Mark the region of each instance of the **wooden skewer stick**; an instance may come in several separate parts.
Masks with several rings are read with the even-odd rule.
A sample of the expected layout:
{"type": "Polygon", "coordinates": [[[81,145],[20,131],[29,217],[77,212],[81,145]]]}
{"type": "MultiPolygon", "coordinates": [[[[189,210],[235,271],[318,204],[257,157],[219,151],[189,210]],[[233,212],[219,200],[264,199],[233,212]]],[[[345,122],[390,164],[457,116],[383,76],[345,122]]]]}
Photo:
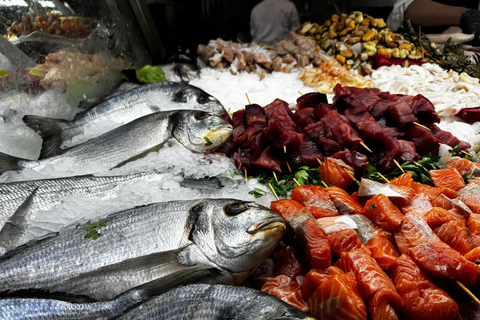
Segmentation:
{"type": "Polygon", "coordinates": [[[371,153],[373,153],[363,141],[360,141],[359,144],[365,148],[365,149],[371,153]]]}
{"type": "Polygon", "coordinates": [[[358,184],[359,184],[358,180],[345,168],[342,169],[348,174],[346,175],[349,175],[350,176],[352,180],[356,182],[358,184]]]}
{"type": "Polygon", "coordinates": [[[316,159],[319,163],[319,165],[323,165],[320,159],[316,158],[316,159]]]}
{"type": "Polygon", "coordinates": [[[384,180],[388,183],[389,181],[386,177],[381,174],[382,173],[377,172],[378,175],[384,180]]]}
{"type": "Polygon", "coordinates": [[[405,173],[404,169],[402,168],[398,162],[394,159],[393,160],[393,161],[398,168],[404,173],[405,173]]]}
{"type": "Polygon", "coordinates": [[[431,129],[419,123],[415,122],[412,123],[414,124],[429,131],[431,131],[431,129]]]}
{"type": "Polygon", "coordinates": [[[428,174],[429,172],[429,170],[422,165],[421,165],[415,161],[412,161],[414,164],[418,166],[423,168],[428,174]]]}
{"type": "Polygon", "coordinates": [[[245,93],[246,97],[248,101],[249,105],[251,105],[251,103],[247,93],[245,93]]]}
{"type": "Polygon", "coordinates": [[[261,76],[258,72],[253,66],[250,62],[247,62],[248,64],[257,75],[261,78],[261,76]]]}
{"type": "Polygon", "coordinates": [[[461,152],[465,154],[466,155],[473,157],[473,155],[463,150],[461,152]]]}
{"type": "Polygon", "coordinates": [[[328,185],[323,181],[321,181],[322,185],[326,188],[328,188],[328,185]]]}
{"type": "MultiPolygon", "coordinates": [[[[227,113],[230,114],[230,109],[232,108],[228,108],[227,113]]],[[[245,92],[245,94],[246,94],[246,93],[245,92]]]]}
{"type": "Polygon", "coordinates": [[[287,153],[286,146],[285,145],[283,147],[285,155],[287,153]]]}
{"type": "Polygon", "coordinates": [[[298,185],[296,186],[300,186],[299,182],[294,178],[293,177],[293,181],[298,185]]]}
{"type": "Polygon", "coordinates": [[[297,92],[301,95],[304,95],[299,91],[297,92]]]}
{"type": "Polygon", "coordinates": [[[276,175],[275,171],[272,171],[274,177],[277,183],[278,183],[278,179],[276,175]]]}
{"type": "Polygon", "coordinates": [[[286,163],[286,164],[290,172],[292,172],[291,168],[287,160],[286,163]]]}
{"type": "Polygon", "coordinates": [[[273,188],[271,184],[269,182],[268,184],[273,194],[278,201],[279,199],[279,198],[273,188]]]}
{"type": "Polygon", "coordinates": [[[247,169],[244,169],[245,179],[248,179],[247,173],[247,169]]]}
{"type": "Polygon", "coordinates": [[[480,305],[480,300],[467,288],[460,282],[458,281],[456,281],[459,286],[473,299],[476,303],[480,305]]]}

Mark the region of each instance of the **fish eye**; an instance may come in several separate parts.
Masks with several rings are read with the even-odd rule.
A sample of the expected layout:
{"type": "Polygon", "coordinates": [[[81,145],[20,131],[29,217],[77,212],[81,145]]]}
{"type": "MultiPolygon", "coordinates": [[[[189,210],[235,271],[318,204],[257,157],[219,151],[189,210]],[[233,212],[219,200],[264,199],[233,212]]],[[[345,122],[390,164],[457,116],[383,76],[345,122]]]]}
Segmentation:
{"type": "Polygon", "coordinates": [[[197,102],[200,104],[204,104],[208,102],[208,100],[209,100],[207,96],[203,95],[202,95],[197,98],[197,102]]]}
{"type": "Polygon", "coordinates": [[[195,115],[195,119],[200,120],[202,120],[207,118],[211,115],[209,113],[205,112],[200,112],[196,114],[195,115]]]}
{"type": "Polygon", "coordinates": [[[246,204],[240,203],[239,204],[235,204],[229,205],[225,208],[225,212],[227,216],[235,216],[247,210],[248,210],[248,206],[246,204]]]}

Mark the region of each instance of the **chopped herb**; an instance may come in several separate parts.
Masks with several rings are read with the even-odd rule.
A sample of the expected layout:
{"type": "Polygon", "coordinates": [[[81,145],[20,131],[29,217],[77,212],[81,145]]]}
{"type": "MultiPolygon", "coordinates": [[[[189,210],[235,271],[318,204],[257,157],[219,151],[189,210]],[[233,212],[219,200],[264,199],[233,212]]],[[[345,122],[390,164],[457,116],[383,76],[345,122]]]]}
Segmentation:
{"type": "Polygon", "coordinates": [[[249,194],[252,194],[255,198],[259,198],[267,194],[268,193],[264,190],[258,188],[254,188],[254,190],[250,191],[249,194]]]}
{"type": "Polygon", "coordinates": [[[378,207],[376,205],[372,203],[371,205],[370,203],[369,209],[372,210],[376,209],[378,207]]]}
{"type": "Polygon", "coordinates": [[[88,225],[85,227],[79,229],[81,230],[85,230],[89,232],[84,236],[85,239],[89,239],[91,238],[94,240],[98,239],[101,235],[96,229],[97,228],[102,227],[106,225],[106,221],[100,220],[96,222],[92,222],[88,225]]]}
{"type": "Polygon", "coordinates": [[[466,229],[468,236],[471,236],[472,235],[471,232],[467,226],[466,229]]]}
{"type": "Polygon", "coordinates": [[[212,145],[213,143],[209,138],[205,136],[204,138],[206,142],[205,145],[207,147],[212,145]]]}
{"type": "Polygon", "coordinates": [[[298,171],[294,172],[281,173],[277,173],[278,183],[275,179],[271,173],[263,172],[257,176],[249,176],[249,178],[256,177],[260,183],[266,185],[271,184],[277,196],[286,198],[289,192],[297,185],[293,181],[293,177],[301,185],[308,184],[315,185],[319,185],[323,180],[319,174],[321,170],[316,168],[312,168],[307,166],[301,166],[298,171]]]}

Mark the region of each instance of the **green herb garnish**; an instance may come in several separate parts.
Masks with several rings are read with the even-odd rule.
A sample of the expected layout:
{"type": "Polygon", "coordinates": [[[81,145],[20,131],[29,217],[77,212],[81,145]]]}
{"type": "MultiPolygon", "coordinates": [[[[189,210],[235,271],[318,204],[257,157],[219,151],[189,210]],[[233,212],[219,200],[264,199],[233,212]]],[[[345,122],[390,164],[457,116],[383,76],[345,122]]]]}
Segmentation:
{"type": "Polygon", "coordinates": [[[96,222],[92,222],[88,225],[85,227],[79,229],[81,230],[85,230],[89,232],[84,236],[85,239],[89,239],[91,238],[94,240],[98,239],[101,235],[96,229],[97,228],[102,227],[106,225],[106,221],[100,220],[96,222]]]}
{"type": "Polygon", "coordinates": [[[207,147],[213,145],[213,143],[209,138],[205,136],[204,138],[206,142],[205,145],[207,147]]]}
{"type": "Polygon", "coordinates": [[[468,236],[471,236],[472,235],[471,232],[467,226],[466,229],[468,236]]]}
{"type": "Polygon", "coordinates": [[[130,82],[141,83],[149,83],[162,81],[166,81],[165,73],[160,67],[147,65],[140,69],[137,69],[133,67],[122,70],[121,74],[124,79],[130,82]]]}
{"type": "Polygon", "coordinates": [[[263,190],[258,188],[254,188],[254,190],[250,191],[249,194],[252,194],[255,198],[259,198],[267,194],[267,192],[263,190]]]}
{"type": "Polygon", "coordinates": [[[378,207],[374,204],[370,204],[369,209],[372,210],[376,209],[378,207]]]}

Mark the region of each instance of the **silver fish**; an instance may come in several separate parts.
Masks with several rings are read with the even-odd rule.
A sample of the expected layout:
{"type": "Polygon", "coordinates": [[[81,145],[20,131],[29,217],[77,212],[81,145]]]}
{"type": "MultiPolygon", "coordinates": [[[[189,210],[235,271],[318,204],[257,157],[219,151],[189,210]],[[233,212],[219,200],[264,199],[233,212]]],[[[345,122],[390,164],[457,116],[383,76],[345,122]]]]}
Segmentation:
{"type": "MultiPolygon", "coordinates": [[[[118,176],[94,176],[90,175],[61,178],[23,181],[4,183],[0,183],[0,229],[6,219],[12,216],[22,203],[31,195],[34,190],[37,190],[32,204],[34,210],[47,210],[60,204],[65,197],[69,195],[74,195],[82,199],[95,198],[104,199],[113,198],[122,187],[133,184],[140,181],[145,182],[159,183],[164,180],[165,174],[157,172],[143,172],[126,175],[118,176]]],[[[200,189],[218,189],[222,187],[220,180],[217,178],[201,179],[180,179],[179,186],[200,189]]]]}
{"type": "Polygon", "coordinates": [[[219,115],[226,113],[225,108],[217,99],[200,89],[196,87],[181,83],[164,81],[143,85],[114,96],[94,107],[79,114],[71,121],[28,115],[24,116],[23,121],[43,138],[43,145],[41,158],[57,154],[68,146],[75,145],[111,130],[140,117],[157,112],[183,109],[200,110],[219,115]],[[71,139],[80,134],[85,134],[79,139],[67,145],[71,139]]]}
{"type": "Polygon", "coordinates": [[[103,222],[72,229],[62,230],[59,234],[33,244],[16,249],[0,259],[0,292],[34,289],[71,294],[85,295],[98,300],[110,299],[127,290],[193,266],[218,269],[218,275],[201,281],[213,283],[241,284],[259,264],[271,254],[285,233],[286,227],[285,222],[279,215],[267,208],[254,203],[231,199],[200,199],[185,201],[173,201],[153,204],[120,212],[109,216],[103,222]],[[84,238],[97,235],[97,240],[84,238]]]}
{"type": "Polygon", "coordinates": [[[211,275],[212,270],[199,268],[194,268],[188,272],[180,272],[164,278],[146,284],[130,290],[111,300],[100,302],[76,302],[70,301],[73,297],[67,297],[63,299],[43,298],[6,298],[0,299],[0,320],[93,320],[106,320],[122,314],[126,310],[143,302],[151,296],[160,294],[179,283],[192,282],[211,275]]]}
{"type": "Polygon", "coordinates": [[[32,169],[46,165],[57,165],[70,160],[78,166],[87,166],[93,163],[104,169],[109,169],[120,166],[144,156],[152,151],[158,151],[166,141],[173,137],[189,150],[196,152],[202,152],[215,149],[222,144],[229,138],[233,127],[225,120],[219,116],[201,111],[189,110],[177,110],[173,111],[159,112],[142,117],[98,137],[66,150],[58,155],[39,160],[27,160],[0,153],[0,173],[10,170],[32,169]]]}
{"type": "MultiPolygon", "coordinates": [[[[121,176],[84,176],[16,182],[0,184],[0,257],[20,244],[20,240],[26,233],[32,223],[40,215],[41,222],[49,224],[49,230],[55,230],[52,224],[58,220],[58,216],[46,218],[45,212],[61,205],[69,195],[84,199],[93,199],[118,201],[122,203],[123,199],[118,199],[117,195],[121,189],[140,182],[152,186],[160,184],[167,179],[171,179],[173,175],[167,175],[156,172],[145,172],[121,176]]],[[[214,177],[205,179],[186,179],[176,178],[181,187],[206,190],[219,189],[223,187],[219,179],[214,177]]],[[[85,218],[77,214],[74,221],[85,218]]],[[[123,209],[127,208],[125,203],[123,209]]],[[[140,205],[144,203],[136,203],[140,205]]]]}
{"type": "Polygon", "coordinates": [[[184,319],[195,320],[225,319],[248,320],[254,319],[283,320],[307,319],[315,320],[301,311],[276,297],[255,289],[239,286],[223,285],[192,284],[172,289],[154,298],[143,303],[116,319],[120,320],[162,320],[180,320],[184,319]]]}

